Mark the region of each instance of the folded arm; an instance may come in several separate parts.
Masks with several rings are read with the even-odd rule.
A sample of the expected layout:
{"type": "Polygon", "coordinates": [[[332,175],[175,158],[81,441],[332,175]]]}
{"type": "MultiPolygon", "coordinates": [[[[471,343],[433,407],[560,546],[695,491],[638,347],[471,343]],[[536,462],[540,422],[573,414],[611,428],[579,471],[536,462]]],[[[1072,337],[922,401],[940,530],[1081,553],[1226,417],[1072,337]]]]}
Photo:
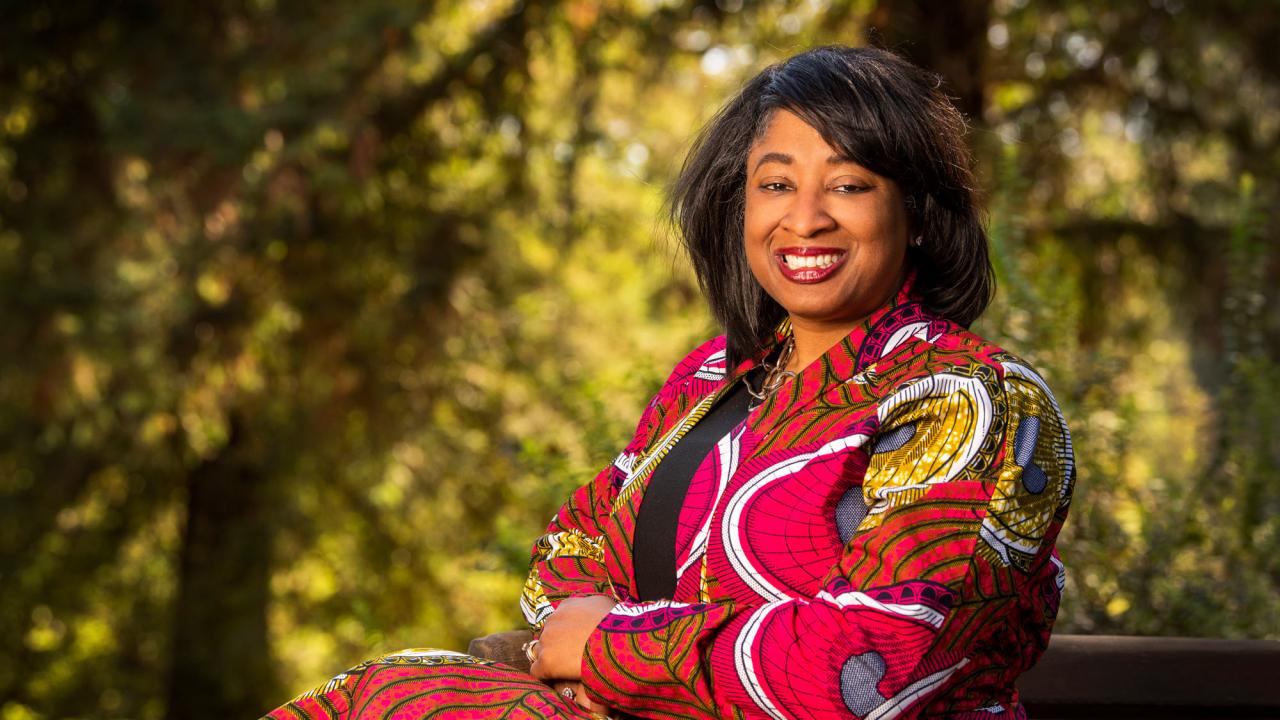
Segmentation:
{"type": "Polygon", "coordinates": [[[1061,416],[1042,382],[1027,370],[1008,369],[1002,380],[991,367],[935,374],[900,388],[880,405],[880,431],[855,451],[868,453],[863,488],[866,514],[814,596],[765,598],[749,603],[624,603],[617,606],[588,639],[582,670],[584,686],[601,702],[644,717],[875,718],[914,717],[946,687],[982,680],[1011,698],[1012,677],[1035,661],[1056,611],[1061,567],[1050,550],[1070,497],[1070,444],[1061,416]]]}
{"type": "Polygon", "coordinates": [[[574,491],[567,502],[558,510],[545,532],[534,544],[529,571],[521,597],[521,608],[532,631],[538,632],[561,600],[569,597],[597,595],[617,596],[607,573],[605,530],[620,488],[626,481],[637,458],[652,441],[656,432],[673,417],[683,412],[681,388],[694,379],[711,382],[715,372],[723,373],[723,337],[710,340],[696,348],[677,365],[642,414],[632,440],[618,457],[587,483],[574,491]],[[719,368],[713,368],[714,362],[719,357],[719,368]]]}

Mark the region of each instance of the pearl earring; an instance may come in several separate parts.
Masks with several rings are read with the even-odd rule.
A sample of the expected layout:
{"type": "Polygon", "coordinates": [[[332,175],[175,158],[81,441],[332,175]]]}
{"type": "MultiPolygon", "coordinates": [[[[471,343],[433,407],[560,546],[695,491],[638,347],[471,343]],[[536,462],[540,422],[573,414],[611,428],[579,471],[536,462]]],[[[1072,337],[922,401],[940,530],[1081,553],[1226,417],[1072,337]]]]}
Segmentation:
{"type": "Polygon", "coordinates": [[[911,244],[916,247],[921,247],[923,244],[923,235],[917,235],[912,239],[911,244]]]}

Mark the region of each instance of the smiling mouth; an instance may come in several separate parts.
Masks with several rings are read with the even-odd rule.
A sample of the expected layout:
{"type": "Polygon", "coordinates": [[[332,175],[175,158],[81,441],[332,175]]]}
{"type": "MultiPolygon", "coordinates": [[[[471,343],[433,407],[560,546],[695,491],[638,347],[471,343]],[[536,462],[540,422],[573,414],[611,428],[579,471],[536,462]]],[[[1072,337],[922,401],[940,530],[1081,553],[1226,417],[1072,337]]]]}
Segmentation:
{"type": "Polygon", "coordinates": [[[791,281],[805,284],[819,282],[830,276],[843,265],[848,256],[847,251],[838,248],[816,247],[785,247],[775,252],[775,259],[783,275],[791,281]]]}

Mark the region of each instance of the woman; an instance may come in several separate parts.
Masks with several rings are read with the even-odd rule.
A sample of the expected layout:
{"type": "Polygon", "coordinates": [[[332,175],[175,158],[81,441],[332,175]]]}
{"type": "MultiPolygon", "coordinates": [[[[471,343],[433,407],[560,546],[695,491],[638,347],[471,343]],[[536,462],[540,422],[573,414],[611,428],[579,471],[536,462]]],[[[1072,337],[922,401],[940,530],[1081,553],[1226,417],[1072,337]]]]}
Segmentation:
{"type": "Polygon", "coordinates": [[[533,676],[470,656],[434,651],[405,652],[366,664],[275,713],[275,717],[539,717],[768,718],[1025,717],[1013,681],[1045,648],[1064,580],[1054,544],[1068,507],[1074,474],[1069,434],[1044,381],[1025,363],[964,329],[989,303],[994,284],[960,117],[932,76],[884,50],[825,47],[795,56],[753,78],[703,131],[674,188],[671,209],[715,315],[727,332],[689,353],[647,407],[631,442],[609,467],[573,494],[537,543],[521,606],[539,639],[529,647],[533,676]]]}

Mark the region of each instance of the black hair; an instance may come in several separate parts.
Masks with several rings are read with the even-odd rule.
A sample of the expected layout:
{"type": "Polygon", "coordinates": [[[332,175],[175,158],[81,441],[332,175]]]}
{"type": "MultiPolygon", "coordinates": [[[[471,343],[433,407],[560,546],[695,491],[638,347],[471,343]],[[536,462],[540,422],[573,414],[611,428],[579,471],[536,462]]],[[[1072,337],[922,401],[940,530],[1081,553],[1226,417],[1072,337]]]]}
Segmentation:
{"type": "Polygon", "coordinates": [[[788,109],[817,130],[828,144],[862,166],[900,185],[912,235],[923,235],[923,245],[909,247],[908,265],[916,270],[915,290],[929,309],[967,328],[991,301],[996,286],[970,154],[965,141],[966,121],[943,91],[941,78],[884,49],[828,46],[813,49],[768,67],[749,81],[700,131],[667,198],[668,216],[678,230],[714,316],[726,332],[728,368],[759,353],[772,342],[773,330],[787,313],[756,281],[747,263],[743,241],[747,157],[754,142],[763,135],[775,110],[788,109]]]}

